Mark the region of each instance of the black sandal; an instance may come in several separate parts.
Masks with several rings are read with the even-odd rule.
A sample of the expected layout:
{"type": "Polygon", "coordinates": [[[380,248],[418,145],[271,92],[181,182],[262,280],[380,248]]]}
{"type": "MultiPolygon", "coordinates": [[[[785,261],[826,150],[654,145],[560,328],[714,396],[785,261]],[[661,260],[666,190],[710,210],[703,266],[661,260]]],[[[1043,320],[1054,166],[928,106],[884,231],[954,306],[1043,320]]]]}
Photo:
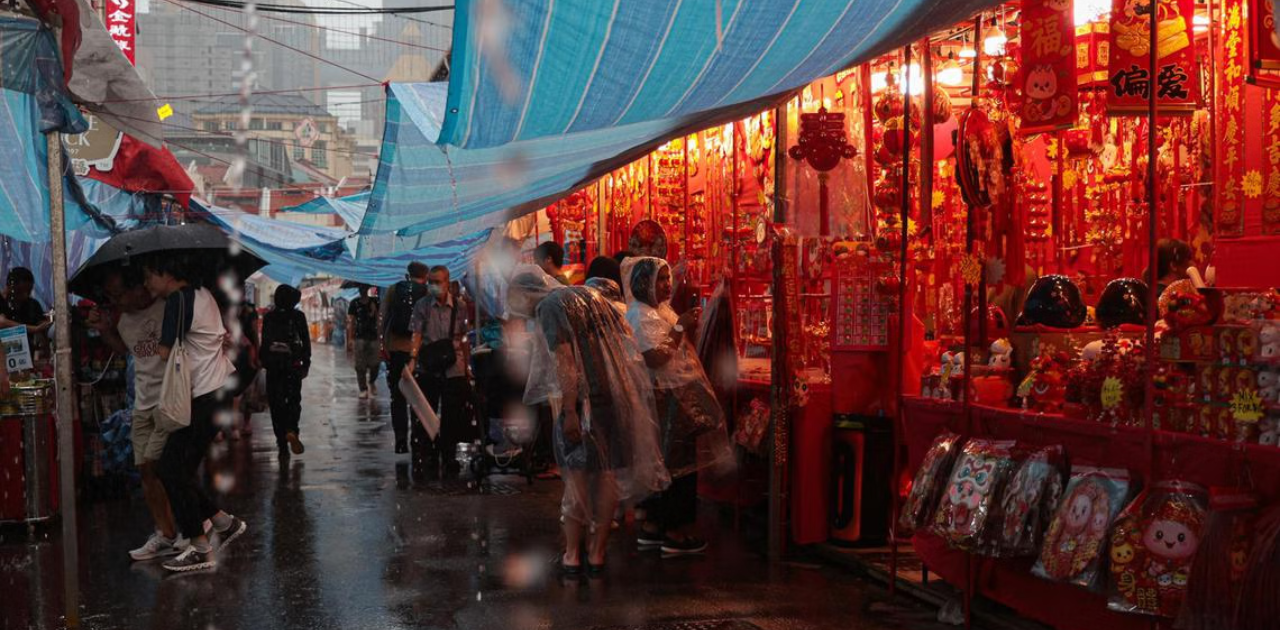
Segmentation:
{"type": "Polygon", "coordinates": [[[563,556],[559,556],[553,563],[560,574],[564,576],[581,576],[583,569],[581,565],[569,565],[564,563],[563,556]]]}
{"type": "Polygon", "coordinates": [[[589,577],[598,578],[596,577],[601,577],[605,574],[606,568],[606,564],[596,564],[588,563],[587,573],[589,577]]]}

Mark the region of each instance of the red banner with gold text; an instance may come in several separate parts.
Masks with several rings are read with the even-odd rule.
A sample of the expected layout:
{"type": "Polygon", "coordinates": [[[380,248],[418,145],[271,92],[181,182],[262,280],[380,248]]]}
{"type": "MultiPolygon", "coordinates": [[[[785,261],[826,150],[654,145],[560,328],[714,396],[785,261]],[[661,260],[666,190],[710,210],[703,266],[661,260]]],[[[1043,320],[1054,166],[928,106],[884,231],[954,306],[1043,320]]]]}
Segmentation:
{"type": "Polygon", "coordinates": [[[1280,90],[1267,90],[1264,105],[1263,163],[1265,170],[1265,184],[1262,196],[1262,233],[1269,235],[1280,234],[1280,90]]]}
{"type": "Polygon", "coordinates": [[[1021,17],[1023,21],[1020,69],[1020,80],[1023,90],[1021,133],[1026,135],[1070,127],[1076,122],[1078,111],[1078,95],[1076,69],[1073,5],[1071,0],[1025,0],[1021,17]]]}
{"type": "Polygon", "coordinates": [[[1192,22],[1194,14],[1194,0],[1159,0],[1154,4],[1157,12],[1156,41],[1156,63],[1154,82],[1151,76],[1149,0],[1113,0],[1110,28],[1111,34],[1107,111],[1109,115],[1130,115],[1145,114],[1148,110],[1149,89],[1155,85],[1158,112],[1163,115],[1176,114],[1190,115],[1197,106],[1198,88],[1195,49],[1192,43],[1192,22]]]}
{"type": "Polygon", "coordinates": [[[1223,4],[1221,43],[1218,84],[1219,111],[1218,164],[1217,182],[1220,192],[1217,212],[1216,237],[1238,237],[1244,234],[1244,123],[1243,114],[1246,67],[1243,4],[1240,0],[1228,0],[1223,4]]]}

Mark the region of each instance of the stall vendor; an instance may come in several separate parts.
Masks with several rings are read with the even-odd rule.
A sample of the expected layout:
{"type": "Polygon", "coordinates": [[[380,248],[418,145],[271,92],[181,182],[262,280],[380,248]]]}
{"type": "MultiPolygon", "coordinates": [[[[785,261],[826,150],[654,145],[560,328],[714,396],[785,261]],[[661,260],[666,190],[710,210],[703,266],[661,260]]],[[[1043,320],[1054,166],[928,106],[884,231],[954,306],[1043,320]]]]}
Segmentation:
{"type": "Polygon", "coordinates": [[[0,292],[0,328],[22,325],[28,326],[29,338],[34,348],[52,323],[46,316],[43,306],[33,297],[34,283],[34,275],[31,270],[24,267],[14,267],[8,274],[5,286],[0,292]]]}

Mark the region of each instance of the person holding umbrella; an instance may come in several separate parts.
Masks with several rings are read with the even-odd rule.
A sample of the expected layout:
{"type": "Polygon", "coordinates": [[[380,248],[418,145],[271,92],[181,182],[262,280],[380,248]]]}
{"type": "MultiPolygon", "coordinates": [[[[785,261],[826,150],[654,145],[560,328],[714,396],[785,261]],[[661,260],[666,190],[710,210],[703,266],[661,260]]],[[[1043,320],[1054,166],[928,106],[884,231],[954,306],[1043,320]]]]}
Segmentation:
{"type": "Polygon", "coordinates": [[[226,351],[228,336],[219,307],[208,289],[191,285],[183,257],[171,255],[148,256],[143,262],[146,286],[154,297],[165,299],[165,314],[158,351],[166,361],[180,338],[185,348],[192,389],[189,425],[171,434],[160,459],[160,476],[168,494],[179,531],[192,542],[183,553],[162,565],[168,570],[180,573],[216,567],[212,545],[202,523],[208,518],[221,541],[220,550],[248,530],[245,521],[221,511],[201,486],[198,471],[221,424],[229,421],[231,393],[235,386],[235,368],[226,351]]]}
{"type": "Polygon", "coordinates": [[[136,265],[116,267],[107,272],[102,287],[104,297],[113,312],[96,309],[90,312],[87,324],[101,334],[103,340],[114,352],[132,356],[134,369],[134,402],[132,416],[132,438],[135,462],[141,473],[143,495],[156,527],[155,531],[143,546],[128,552],[133,560],[142,561],[180,553],[189,543],[178,533],[165,490],[157,471],[158,462],[171,432],[179,428],[160,418],[157,412],[165,367],[158,348],[164,316],[165,302],[154,298],[145,286],[141,270],[136,265]]]}

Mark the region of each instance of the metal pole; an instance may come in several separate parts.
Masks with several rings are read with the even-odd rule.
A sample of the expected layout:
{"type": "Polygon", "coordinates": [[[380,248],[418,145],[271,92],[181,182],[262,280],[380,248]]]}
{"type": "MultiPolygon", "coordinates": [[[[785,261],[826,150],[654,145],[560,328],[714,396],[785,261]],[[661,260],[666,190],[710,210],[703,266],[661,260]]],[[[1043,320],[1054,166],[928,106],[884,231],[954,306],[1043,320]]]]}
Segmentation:
{"type": "MultiPolygon", "coordinates": [[[[786,272],[781,264],[785,256],[778,254],[772,274],[773,288],[773,335],[771,374],[772,404],[769,458],[768,554],[771,564],[782,560],[786,545],[785,518],[786,470],[789,459],[789,410],[791,381],[786,354],[786,322],[788,305],[783,303],[787,296],[784,287],[786,272]]],[[[787,113],[787,104],[783,103],[775,111],[774,174],[774,201],[773,224],[785,224],[787,215],[785,186],[787,113]]],[[[778,253],[783,250],[775,243],[778,253]]]]}
{"type": "MultiPolygon", "coordinates": [[[[907,350],[906,335],[907,292],[909,239],[911,130],[910,122],[911,92],[910,66],[911,62],[911,45],[906,45],[903,52],[904,81],[903,146],[901,188],[900,226],[899,277],[897,314],[896,359],[889,362],[896,369],[889,382],[896,383],[897,419],[893,431],[893,467],[890,474],[891,502],[889,537],[891,547],[889,596],[896,595],[898,560],[898,543],[896,530],[898,514],[898,474],[901,428],[903,424],[904,401],[906,385],[903,378],[907,350]]],[[[925,38],[923,48],[926,61],[923,72],[925,79],[925,117],[922,122],[923,130],[931,129],[931,107],[932,83],[930,79],[931,65],[927,61],[931,55],[929,39],[925,38]]],[[[929,206],[928,193],[924,186],[930,185],[928,179],[922,179],[921,216],[925,217],[923,208],[929,206]]],[[[924,164],[928,163],[928,170],[932,169],[932,156],[922,143],[921,155],[922,171],[926,170],[924,164]]]]}
{"type": "Polygon", "coordinates": [[[1154,471],[1154,445],[1153,440],[1155,351],[1155,326],[1158,315],[1157,308],[1158,292],[1157,249],[1158,224],[1156,139],[1157,127],[1157,102],[1156,89],[1157,63],[1157,13],[1155,0],[1148,0],[1150,19],[1150,41],[1147,120],[1148,126],[1147,149],[1148,153],[1147,176],[1148,236],[1148,288],[1145,343],[1144,416],[1146,432],[1147,466],[1148,479],[1154,471]]]}
{"type": "Polygon", "coordinates": [[[50,231],[53,269],[55,325],[55,361],[57,396],[56,400],[62,541],[65,615],[67,628],[80,627],[79,608],[78,559],[75,476],[74,425],[76,415],[73,408],[74,400],[71,389],[74,384],[72,365],[70,328],[71,318],[68,308],[67,266],[64,206],[63,199],[63,147],[60,132],[47,133],[47,162],[50,203],[50,231]]]}

